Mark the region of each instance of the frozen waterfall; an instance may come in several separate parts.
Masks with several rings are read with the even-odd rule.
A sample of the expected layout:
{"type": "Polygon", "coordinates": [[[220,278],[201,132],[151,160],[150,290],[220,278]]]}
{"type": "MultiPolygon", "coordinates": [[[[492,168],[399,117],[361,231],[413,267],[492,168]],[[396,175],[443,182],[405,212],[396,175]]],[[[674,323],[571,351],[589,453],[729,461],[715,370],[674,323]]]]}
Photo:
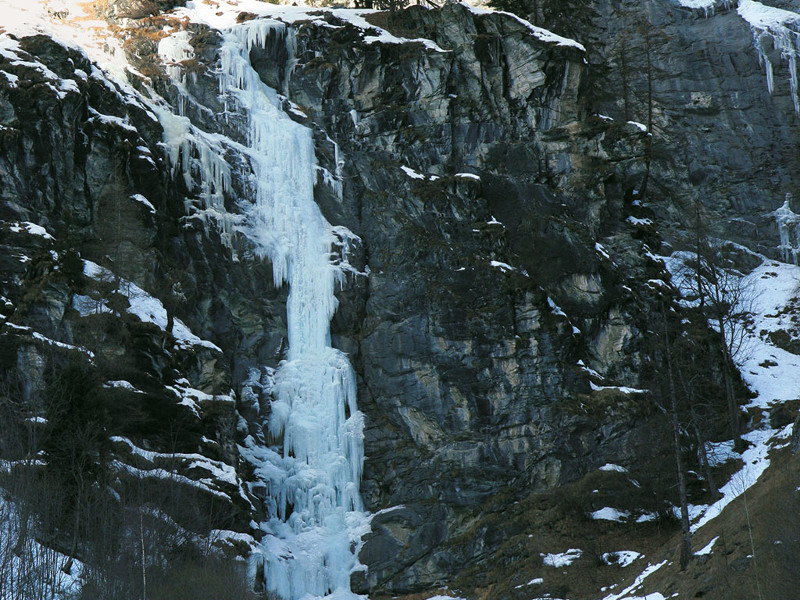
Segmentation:
{"type": "MultiPolygon", "coordinates": [[[[185,117],[161,115],[166,130],[184,133],[165,143],[176,165],[193,155],[194,166],[186,164],[181,168],[201,174],[201,206],[194,214],[220,222],[224,207],[220,192],[230,188],[217,174],[229,172],[214,165],[224,148],[242,154],[252,173],[246,183],[253,197],[239,203],[240,213],[235,219],[222,219],[223,237],[233,228],[250,239],[258,255],[271,261],[275,286],[287,284],[288,357],[275,372],[268,432],[276,445],[270,449],[249,439],[247,451],[258,466],[255,474],[265,485],[268,520],[260,525],[265,534],[253,570],[261,570],[267,589],[286,600],[322,598],[359,598],[350,591],[350,574],[362,568],[356,558],[369,523],[360,500],[359,488],[363,459],[363,415],[357,410],[355,375],[346,356],[330,346],[330,321],[336,309],[335,284],[350,267],[345,257],[336,258],[332,250],[346,246],[353,235],[341,227],[332,227],[322,215],[313,197],[317,169],[312,131],[292,120],[281,108],[283,98],[263,83],[249,61],[251,47],[264,45],[270,35],[281,36],[292,51],[292,39],[281,22],[254,19],[225,32],[220,50],[219,89],[229,126],[237,128],[245,139],[244,145],[193,128],[185,117]]],[[[184,39],[159,44],[162,55],[184,58],[184,39]]]]}

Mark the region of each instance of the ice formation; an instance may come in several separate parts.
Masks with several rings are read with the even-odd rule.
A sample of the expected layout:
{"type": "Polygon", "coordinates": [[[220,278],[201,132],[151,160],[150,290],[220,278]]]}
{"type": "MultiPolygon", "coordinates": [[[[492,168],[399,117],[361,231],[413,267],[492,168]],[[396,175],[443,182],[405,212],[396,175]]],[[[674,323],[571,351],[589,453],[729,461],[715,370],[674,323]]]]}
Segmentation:
{"type": "Polygon", "coordinates": [[[778,248],[781,252],[782,257],[785,262],[793,262],[796,266],[798,263],[798,253],[800,253],[800,216],[791,210],[791,194],[787,193],[783,205],[773,212],[778,227],[780,238],[780,244],[778,248]]]}
{"type": "MultiPolygon", "coordinates": [[[[214,217],[228,245],[236,232],[243,234],[252,244],[257,255],[271,261],[275,286],[289,285],[287,305],[288,355],[272,378],[272,407],[267,430],[275,446],[269,449],[252,441],[242,451],[259,465],[255,473],[265,486],[268,521],[260,525],[266,534],[256,557],[254,569],[261,570],[268,590],[286,600],[321,598],[358,598],[350,590],[350,575],[361,567],[357,558],[362,536],[369,527],[359,494],[363,454],[363,415],[357,410],[355,375],[346,356],[330,346],[330,321],[336,309],[335,285],[352,267],[347,260],[347,250],[356,237],[344,227],[331,227],[313,200],[317,169],[312,131],[292,120],[282,109],[284,99],[262,82],[248,60],[252,46],[264,46],[270,36],[282,37],[292,57],[294,37],[283,23],[261,18],[238,25],[223,33],[218,73],[220,95],[228,125],[239,128],[244,144],[196,129],[187,118],[163,111],[159,115],[165,130],[165,145],[173,165],[184,172],[188,186],[200,187],[201,206],[193,208],[195,217],[214,217]],[[246,184],[252,198],[239,202],[240,216],[229,215],[223,197],[230,190],[231,167],[222,157],[226,150],[239,154],[251,172],[246,184]]],[[[186,93],[177,63],[190,54],[187,38],[176,35],[159,43],[160,54],[172,62],[169,72],[180,93],[186,93]]],[[[290,57],[284,78],[288,81],[294,62],[290,57]]]]}
{"type": "MultiPolygon", "coordinates": [[[[361,567],[357,558],[362,536],[370,527],[358,493],[363,459],[363,415],[357,410],[355,376],[346,356],[330,346],[329,324],[338,304],[333,291],[338,280],[354,269],[347,260],[348,250],[357,237],[344,227],[331,227],[313,200],[317,170],[312,132],[291,119],[282,109],[283,98],[262,82],[248,59],[252,46],[265,46],[270,36],[282,37],[289,55],[283,81],[287,83],[294,65],[294,33],[282,23],[264,18],[237,25],[223,34],[218,72],[219,92],[228,126],[240,129],[245,144],[196,128],[187,117],[164,109],[157,112],[164,128],[164,144],[173,167],[183,174],[188,188],[198,190],[198,201],[186,207],[192,218],[217,225],[223,242],[231,249],[236,232],[243,234],[252,244],[257,255],[272,262],[274,285],[289,284],[287,304],[288,357],[270,380],[273,401],[267,430],[276,445],[270,449],[250,439],[242,451],[257,465],[256,476],[265,484],[268,521],[260,525],[267,535],[256,554],[253,570],[261,570],[267,589],[286,600],[321,598],[357,598],[350,590],[350,575],[361,567]],[[239,203],[239,215],[230,213],[225,206],[233,169],[224,158],[236,154],[252,173],[246,179],[251,199],[239,203]]],[[[193,55],[185,31],[161,39],[158,50],[180,95],[188,95],[180,63],[193,55]]],[[[335,191],[340,189],[337,159],[337,173],[329,178],[335,191]]],[[[179,102],[179,113],[194,99],[186,97],[179,102]]]]}

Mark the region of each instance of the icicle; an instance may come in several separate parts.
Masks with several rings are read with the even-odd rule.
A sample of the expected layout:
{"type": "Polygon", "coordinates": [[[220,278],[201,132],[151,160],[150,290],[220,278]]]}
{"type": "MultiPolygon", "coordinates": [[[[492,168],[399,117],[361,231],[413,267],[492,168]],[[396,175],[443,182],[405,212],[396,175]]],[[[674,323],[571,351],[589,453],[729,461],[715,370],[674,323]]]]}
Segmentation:
{"type": "Polygon", "coordinates": [[[171,34],[160,39],[158,45],[158,53],[165,67],[166,73],[177,89],[178,111],[180,115],[186,114],[186,107],[190,97],[186,85],[186,73],[182,62],[194,59],[194,50],[189,41],[190,32],[184,30],[171,34]]]}
{"type": "Polygon", "coordinates": [[[793,101],[795,112],[800,113],[800,100],[798,92],[797,58],[800,53],[800,15],[790,11],[764,5],[754,0],[741,0],[737,10],[739,15],[749,23],[753,35],[754,45],[759,57],[759,62],[764,66],[766,75],[768,92],[772,95],[774,88],[773,66],[763,46],[763,41],[767,38],[771,38],[774,46],[788,63],[791,96],[793,101]]]}
{"type": "Polygon", "coordinates": [[[285,42],[286,42],[287,53],[288,57],[284,68],[283,85],[283,94],[288,97],[290,80],[298,62],[296,55],[297,48],[296,35],[294,29],[288,29],[285,42]]]}
{"type": "Polygon", "coordinates": [[[763,47],[760,36],[755,39],[754,43],[760,63],[764,68],[766,77],[767,89],[770,95],[773,93],[774,87],[774,77],[772,64],[767,55],[763,47]]]}
{"type": "Polygon", "coordinates": [[[162,146],[165,148],[168,160],[174,171],[182,174],[187,188],[198,192],[199,208],[195,200],[187,199],[185,205],[188,218],[198,220],[207,226],[212,222],[219,231],[221,240],[226,247],[232,249],[233,236],[238,225],[242,220],[241,216],[229,213],[225,208],[224,195],[230,191],[231,181],[231,167],[224,159],[225,150],[219,138],[195,128],[187,117],[176,115],[161,107],[153,106],[163,130],[162,146]]]}

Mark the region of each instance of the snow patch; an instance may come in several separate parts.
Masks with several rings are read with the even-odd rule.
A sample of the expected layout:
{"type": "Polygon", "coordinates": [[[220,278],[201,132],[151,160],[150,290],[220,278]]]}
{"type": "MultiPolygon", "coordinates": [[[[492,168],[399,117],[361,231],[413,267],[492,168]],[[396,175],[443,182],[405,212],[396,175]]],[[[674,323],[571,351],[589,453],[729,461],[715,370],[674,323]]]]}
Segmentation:
{"type": "Polygon", "coordinates": [[[401,169],[409,178],[416,179],[425,180],[426,178],[424,175],[406,166],[401,165],[401,169]]]}
{"type": "Polygon", "coordinates": [[[648,130],[647,126],[641,123],[634,121],[627,121],[626,124],[631,125],[643,132],[647,132],[648,130]]]}
{"type": "Polygon", "coordinates": [[[659,516],[655,513],[645,512],[638,516],[635,521],[637,523],[651,522],[656,520],[659,516]]]}
{"type": "MultiPolygon", "coordinates": [[[[127,312],[137,317],[143,322],[153,323],[165,332],[168,321],[167,312],[160,300],[152,296],[133,283],[120,278],[118,291],[128,298],[129,304],[127,312]]],[[[213,343],[200,338],[190,331],[188,327],[179,319],[175,318],[172,330],[172,334],[178,343],[179,347],[186,348],[193,346],[200,346],[222,353],[221,349],[213,343]]],[[[88,260],[84,260],[84,274],[88,277],[97,281],[117,281],[116,276],[110,271],[88,260]]],[[[75,296],[79,301],[73,300],[73,306],[86,317],[86,309],[92,305],[86,301],[86,296],[75,296]]],[[[90,300],[100,312],[109,312],[108,308],[103,301],[90,300]]]]}
{"type": "Polygon", "coordinates": [[[151,214],[156,214],[156,209],[152,204],[147,198],[140,194],[132,194],[130,198],[144,205],[148,209],[151,214]]]}
{"type": "Polygon", "coordinates": [[[611,259],[610,255],[608,253],[603,246],[603,245],[596,241],[595,245],[595,249],[598,254],[603,258],[610,261],[611,259]]]}
{"type": "Polygon", "coordinates": [[[19,222],[11,223],[8,230],[14,233],[24,233],[41,237],[47,240],[54,240],[54,237],[47,232],[45,228],[37,224],[25,221],[26,222],[19,222]]]}
{"type": "Polygon", "coordinates": [[[538,578],[531,579],[531,580],[524,584],[517,585],[514,589],[520,589],[528,586],[535,585],[539,585],[544,583],[544,579],[540,577],[538,578]]]}
{"type": "Polygon", "coordinates": [[[608,463],[598,468],[601,471],[613,471],[623,473],[628,473],[628,469],[624,467],[614,464],[608,463]]]}
{"type": "Polygon", "coordinates": [[[594,520],[604,520],[616,522],[621,522],[630,516],[629,512],[610,507],[605,507],[591,513],[591,518],[594,520]]]}
{"type": "Polygon", "coordinates": [[[89,111],[93,116],[88,119],[88,122],[97,122],[123,129],[129,132],[134,133],[138,136],[138,130],[124,118],[119,117],[112,115],[104,114],[100,113],[91,107],[87,107],[89,111]]]}
{"type": "Polygon", "coordinates": [[[567,316],[561,308],[548,296],[547,299],[548,304],[551,309],[552,313],[557,316],[562,316],[566,318],[567,316]]]}
{"type": "MultiPolygon", "coordinates": [[[[645,579],[652,574],[665,565],[668,562],[665,560],[657,564],[650,564],[637,576],[632,584],[619,593],[607,595],[603,600],[631,600],[635,600],[637,597],[629,597],[628,594],[637,590],[641,587],[645,579]]],[[[647,600],[664,600],[664,596],[657,592],[646,595],[647,600]]]]}
{"type": "Polygon", "coordinates": [[[24,518],[28,521],[25,528],[30,532],[36,530],[34,519],[29,513],[21,513],[15,504],[7,500],[3,492],[0,496],[0,530],[3,534],[4,542],[0,547],[0,598],[7,600],[42,598],[54,600],[64,600],[78,596],[81,589],[81,574],[85,565],[64,554],[40,544],[34,535],[22,535],[21,525],[24,518]],[[14,541],[18,540],[20,545],[19,552],[14,552],[14,541]],[[66,568],[71,564],[72,569],[67,573],[66,568]]]}
{"type": "Polygon", "coordinates": [[[780,431],[769,429],[751,431],[741,437],[754,445],[743,452],[742,457],[744,464],[742,468],[719,490],[724,496],[710,506],[693,506],[693,523],[691,527],[692,534],[721,513],[724,508],[753,485],[768,467],[771,461],[766,456],[776,441],[788,438],[791,434],[792,425],[790,424],[780,431]]]}
{"type": "Polygon", "coordinates": [[[550,31],[536,26],[524,19],[512,13],[501,11],[493,11],[464,3],[461,5],[466,7],[473,13],[477,15],[483,15],[495,13],[509,17],[515,20],[526,27],[531,33],[535,37],[541,41],[567,47],[573,47],[585,52],[585,47],[578,42],[572,39],[560,36],[550,31]]]}
{"type": "Polygon", "coordinates": [[[627,395],[642,394],[646,394],[649,390],[633,388],[624,386],[601,386],[597,385],[590,381],[590,386],[593,391],[613,390],[627,395]]]}
{"type": "Polygon", "coordinates": [[[32,329],[30,327],[17,325],[6,321],[3,325],[17,331],[29,333],[33,339],[44,343],[48,345],[66,350],[79,352],[87,356],[90,360],[94,360],[94,353],[83,347],[77,346],[51,339],[32,329]]]}
{"type": "Polygon", "coordinates": [[[622,551],[609,552],[602,554],[601,558],[604,563],[608,565],[616,565],[622,567],[626,567],[636,560],[643,557],[643,555],[634,551],[622,551]]]}
{"type": "Polygon", "coordinates": [[[712,539],[706,546],[699,550],[694,553],[695,556],[699,556],[710,555],[715,544],[719,538],[718,536],[712,539]]]}
{"type": "Polygon", "coordinates": [[[113,381],[107,381],[102,387],[110,388],[123,389],[139,394],[144,394],[144,392],[135,387],[129,382],[125,380],[117,380],[113,381]]]}
{"type": "Polygon", "coordinates": [[[540,554],[543,559],[543,565],[551,567],[558,568],[569,566],[576,560],[582,556],[583,550],[574,548],[561,553],[556,553],[540,554]]]}
{"type": "Polygon", "coordinates": [[[494,268],[499,268],[503,272],[509,272],[517,270],[506,263],[494,260],[491,260],[489,264],[494,268]]]}

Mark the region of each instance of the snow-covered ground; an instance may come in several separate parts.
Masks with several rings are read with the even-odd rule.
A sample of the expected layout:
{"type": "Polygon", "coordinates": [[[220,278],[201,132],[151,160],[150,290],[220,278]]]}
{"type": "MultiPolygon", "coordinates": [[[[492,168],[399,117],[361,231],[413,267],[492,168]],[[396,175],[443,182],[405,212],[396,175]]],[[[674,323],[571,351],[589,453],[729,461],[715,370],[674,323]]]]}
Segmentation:
{"type": "Polygon", "coordinates": [[[745,277],[743,287],[751,298],[752,323],[747,326],[740,352],[735,358],[745,382],[756,397],[745,407],[751,411],[759,410],[763,413],[761,419],[762,427],[742,436],[751,446],[739,456],[729,447],[729,458],[741,458],[743,465],[720,490],[724,496],[710,506],[691,506],[692,531],[695,532],[721,512],[723,508],[756,482],[771,463],[767,455],[770,449],[783,445],[791,434],[791,425],[778,429],[770,429],[764,424],[768,423],[767,413],[771,407],[786,401],[800,399],[800,357],[774,345],[769,338],[769,333],[792,327],[791,315],[783,312],[796,296],[800,282],[800,267],[764,258],[762,264],[745,277]]]}
{"type": "Polygon", "coordinates": [[[743,350],[740,365],[742,374],[749,387],[758,394],[747,407],[757,407],[767,410],[772,404],[800,398],[800,357],[772,344],[767,337],[769,333],[796,327],[792,322],[793,312],[783,312],[792,299],[798,295],[800,282],[800,267],[776,261],[767,260],[747,276],[748,288],[753,290],[752,310],[753,314],[753,323],[743,350]]]}
{"type": "Polygon", "coordinates": [[[627,551],[623,550],[621,551],[610,552],[602,554],[601,558],[605,564],[612,565],[617,565],[621,567],[625,567],[629,565],[644,555],[634,551],[627,551]]]}
{"type": "Polygon", "coordinates": [[[649,593],[644,596],[630,595],[641,588],[646,578],[668,563],[666,560],[655,564],[649,564],[634,580],[631,584],[620,592],[615,594],[613,593],[606,596],[602,600],[665,600],[665,596],[658,592],[649,593]]]}
{"type": "Polygon", "coordinates": [[[569,566],[576,560],[582,556],[583,552],[581,549],[573,548],[561,553],[554,553],[542,554],[543,565],[556,568],[569,566]]]}

